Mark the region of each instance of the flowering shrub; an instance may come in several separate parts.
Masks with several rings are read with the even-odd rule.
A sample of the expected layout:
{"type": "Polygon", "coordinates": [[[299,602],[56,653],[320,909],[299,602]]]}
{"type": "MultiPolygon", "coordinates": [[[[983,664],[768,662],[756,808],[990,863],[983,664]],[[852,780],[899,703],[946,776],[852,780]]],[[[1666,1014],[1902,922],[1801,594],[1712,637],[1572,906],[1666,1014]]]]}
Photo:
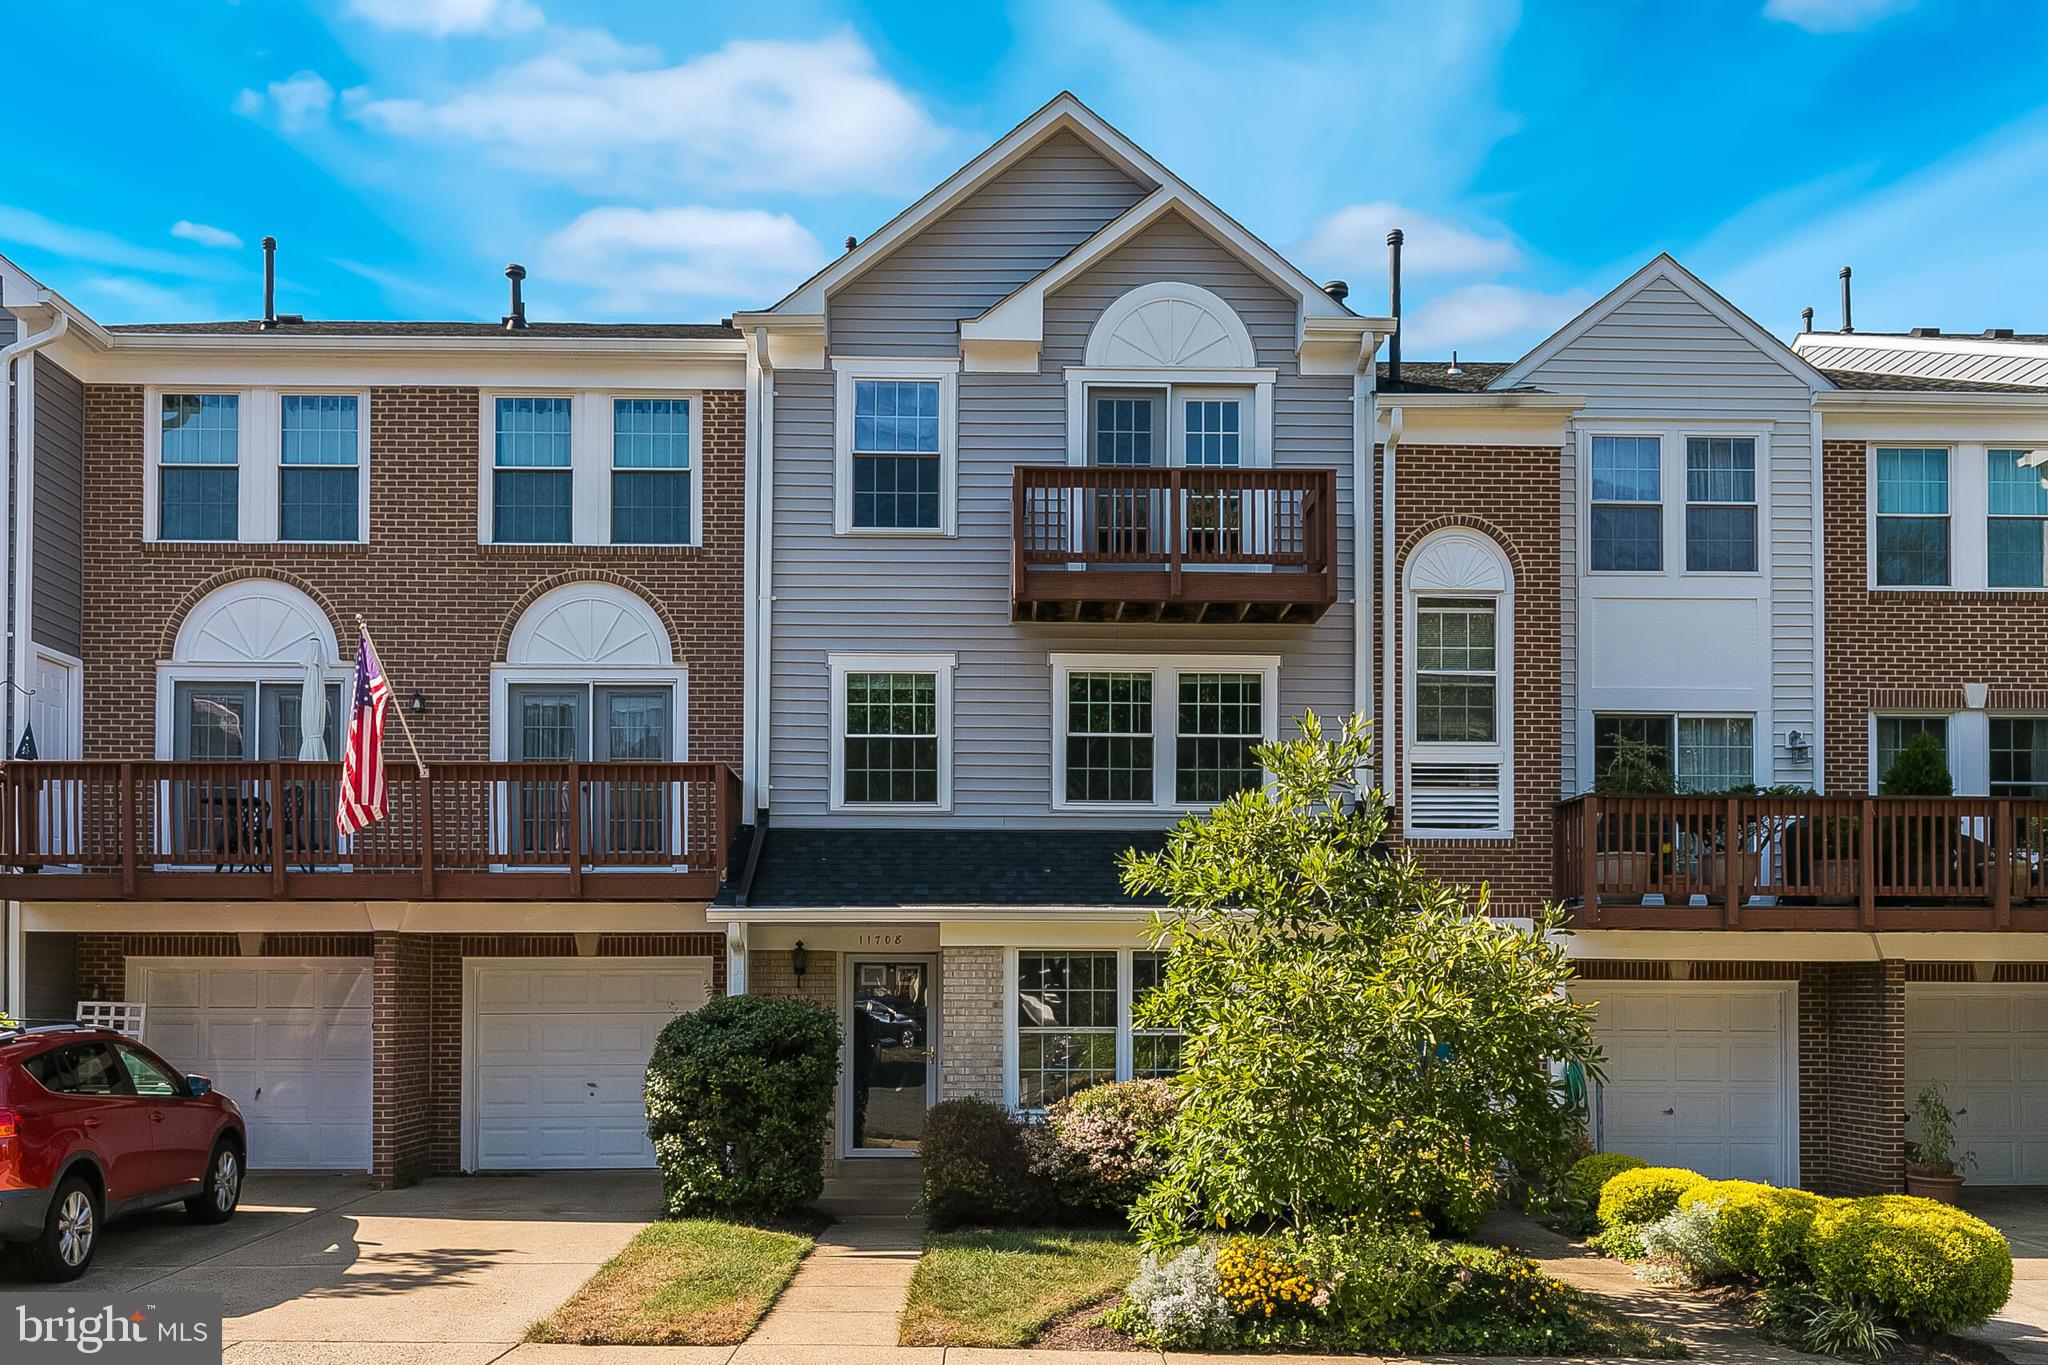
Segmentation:
{"type": "Polygon", "coordinates": [[[1061,1202],[1077,1210],[1127,1210],[1159,1169],[1152,1138],[1172,1119],[1176,1106],[1170,1086],[1161,1079],[1140,1079],[1088,1087],[1049,1106],[1033,1151],[1033,1169],[1051,1182],[1061,1202]]]}
{"type": "Polygon", "coordinates": [[[1243,1235],[1228,1240],[1217,1254],[1216,1264],[1221,1294],[1239,1316],[1272,1318],[1277,1313],[1305,1307],[1320,1294],[1327,1304],[1329,1291],[1317,1289],[1305,1264],[1272,1242],[1243,1235]]]}

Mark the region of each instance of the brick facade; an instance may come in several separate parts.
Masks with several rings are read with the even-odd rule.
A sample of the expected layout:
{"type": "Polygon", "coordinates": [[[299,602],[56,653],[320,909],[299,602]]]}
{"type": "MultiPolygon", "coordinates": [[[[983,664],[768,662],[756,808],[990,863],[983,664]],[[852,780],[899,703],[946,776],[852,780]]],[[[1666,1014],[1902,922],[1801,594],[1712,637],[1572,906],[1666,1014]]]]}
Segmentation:
{"type": "MultiPolygon", "coordinates": [[[[1492,914],[1527,914],[1554,898],[1553,812],[1561,781],[1560,605],[1563,589],[1560,564],[1561,498],[1567,493],[1559,448],[1424,447],[1403,445],[1398,448],[1395,527],[1397,595],[1411,550],[1431,530],[1462,525],[1487,535],[1504,550],[1513,568],[1513,686],[1514,838],[1507,840],[1402,840],[1398,764],[1388,764],[1396,805],[1390,835],[1412,848],[1435,873],[1460,884],[1489,886],[1492,914]]],[[[1400,715],[1401,696],[1381,697],[1374,677],[1375,715],[1400,715]]],[[[1397,630],[1395,677],[1405,687],[1404,631],[1397,630]]],[[[1397,740],[1404,748],[1409,740],[1397,724],[1397,740]]]]}
{"type": "Polygon", "coordinates": [[[1868,720],[1873,710],[1961,710],[1964,683],[1988,683],[1990,709],[2048,710],[2042,682],[2048,678],[2048,596],[2038,591],[1871,590],[1869,584],[1867,515],[1870,504],[1867,444],[1861,441],[1823,442],[1823,505],[1825,548],[1825,780],[1832,793],[1855,793],[1870,790],[1868,720]]]}
{"type": "Polygon", "coordinates": [[[1800,977],[1800,1100],[1802,1184],[1831,1196],[1896,1192],[1903,1187],[1905,1095],[1905,963],[1887,961],[1876,963],[1808,964],[1800,977]]]}
{"type": "Polygon", "coordinates": [[[146,415],[142,387],[94,385],[86,391],[84,556],[85,632],[84,756],[143,759],[156,754],[156,663],[167,656],[182,618],[208,592],[240,577],[277,577],[304,591],[327,610],[339,639],[351,640],[355,613],[367,616],[400,695],[424,692],[427,709],[410,721],[429,763],[489,759],[490,673],[522,608],[547,587],[600,578],[637,591],[669,622],[676,660],[689,668],[689,756],[737,764],[742,756],[744,480],[744,392],[708,390],[702,400],[703,545],[696,547],[497,546],[477,544],[481,395],[473,388],[373,388],[369,400],[370,540],[360,545],[267,545],[156,543],[142,537],[146,415]]]}
{"type": "Polygon", "coordinates": [[[978,1097],[1000,1102],[1004,1092],[1004,1033],[1003,949],[991,947],[949,947],[942,950],[940,1011],[942,1022],[941,1096],[947,1098],[978,1097]]]}

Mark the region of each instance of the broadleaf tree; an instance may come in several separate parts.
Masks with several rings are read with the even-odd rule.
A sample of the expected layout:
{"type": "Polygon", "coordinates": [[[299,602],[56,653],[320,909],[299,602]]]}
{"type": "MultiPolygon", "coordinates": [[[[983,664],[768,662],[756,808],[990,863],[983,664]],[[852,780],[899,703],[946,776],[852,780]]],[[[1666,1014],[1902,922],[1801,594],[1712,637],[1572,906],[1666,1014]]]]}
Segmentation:
{"type": "Polygon", "coordinates": [[[1475,896],[1432,875],[1408,852],[1386,845],[1389,802],[1360,777],[1371,770],[1370,725],[1355,716],[1330,736],[1310,713],[1296,738],[1259,749],[1269,782],[1181,821],[1159,853],[1127,852],[1120,867],[1128,891],[1168,901],[1148,928],[1153,945],[1168,952],[1160,988],[1133,1004],[1136,1025],[1183,1030],[1178,1113],[1159,1138],[1162,1172],[1131,1215],[1149,1245],[1170,1248],[1208,1228],[1305,1228],[1330,1221],[1420,1222],[1462,1232],[1482,1218],[1510,1171],[1557,1171],[1569,1157],[1584,1119],[1557,1078],[1557,1067],[1574,1061],[1599,1074],[1589,1012],[1563,994],[1572,974],[1553,907],[1523,930],[1487,918],[1484,888],[1475,896]]]}

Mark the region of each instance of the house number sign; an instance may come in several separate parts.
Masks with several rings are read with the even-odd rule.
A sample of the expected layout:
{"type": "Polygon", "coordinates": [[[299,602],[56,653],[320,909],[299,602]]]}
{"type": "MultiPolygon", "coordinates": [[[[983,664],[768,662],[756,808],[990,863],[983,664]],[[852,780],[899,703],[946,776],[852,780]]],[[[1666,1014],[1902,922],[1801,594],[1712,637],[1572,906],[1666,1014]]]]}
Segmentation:
{"type": "Polygon", "coordinates": [[[883,931],[875,932],[863,931],[858,936],[857,947],[877,947],[900,946],[905,942],[905,934],[901,931],[883,931]]]}

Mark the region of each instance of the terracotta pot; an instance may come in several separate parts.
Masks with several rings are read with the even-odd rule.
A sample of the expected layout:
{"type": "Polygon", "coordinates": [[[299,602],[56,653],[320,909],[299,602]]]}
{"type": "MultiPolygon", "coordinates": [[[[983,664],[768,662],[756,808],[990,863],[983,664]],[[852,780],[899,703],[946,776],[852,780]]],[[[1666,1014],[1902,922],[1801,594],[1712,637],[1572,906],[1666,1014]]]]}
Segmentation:
{"type": "Polygon", "coordinates": [[[1920,1197],[1951,1205],[1959,1203],[1959,1193],[1964,1181],[1963,1176],[1909,1164],[1906,1171],[1906,1193],[1911,1196],[1920,1197]]]}

